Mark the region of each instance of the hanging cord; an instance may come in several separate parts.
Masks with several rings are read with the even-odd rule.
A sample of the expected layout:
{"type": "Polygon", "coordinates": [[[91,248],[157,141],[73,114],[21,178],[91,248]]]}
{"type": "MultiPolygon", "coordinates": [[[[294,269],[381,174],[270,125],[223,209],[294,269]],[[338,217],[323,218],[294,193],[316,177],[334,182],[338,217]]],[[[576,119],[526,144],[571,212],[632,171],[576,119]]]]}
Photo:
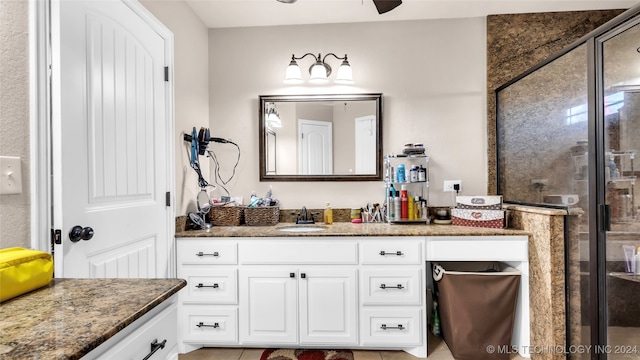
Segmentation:
{"type": "Polygon", "coordinates": [[[227,140],[223,143],[228,143],[233,145],[238,149],[238,154],[236,162],[232,170],[231,176],[226,180],[222,179],[220,172],[220,165],[218,160],[214,152],[210,150],[207,150],[208,156],[213,160],[215,164],[215,168],[214,175],[215,183],[219,186],[225,191],[227,195],[231,195],[225,186],[234,178],[238,164],[239,164],[241,154],[240,147],[235,143],[231,141],[227,140]]]}

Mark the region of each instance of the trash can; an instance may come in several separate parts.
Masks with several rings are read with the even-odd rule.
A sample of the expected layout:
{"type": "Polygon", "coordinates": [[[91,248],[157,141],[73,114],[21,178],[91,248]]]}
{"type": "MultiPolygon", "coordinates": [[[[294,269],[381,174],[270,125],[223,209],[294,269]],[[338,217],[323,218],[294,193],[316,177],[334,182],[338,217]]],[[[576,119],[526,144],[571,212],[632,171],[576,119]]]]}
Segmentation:
{"type": "Polygon", "coordinates": [[[500,262],[441,262],[433,264],[433,275],[436,287],[442,334],[455,360],[508,360],[511,354],[511,344],[521,272],[500,262]]]}

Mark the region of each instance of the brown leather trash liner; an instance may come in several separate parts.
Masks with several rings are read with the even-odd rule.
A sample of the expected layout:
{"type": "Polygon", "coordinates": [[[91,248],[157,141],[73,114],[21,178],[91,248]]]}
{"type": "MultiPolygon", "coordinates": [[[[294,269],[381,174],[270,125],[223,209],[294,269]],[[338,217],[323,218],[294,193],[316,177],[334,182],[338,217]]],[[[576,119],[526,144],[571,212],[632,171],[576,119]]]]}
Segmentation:
{"type": "Polygon", "coordinates": [[[521,272],[500,262],[440,262],[434,264],[434,278],[438,293],[438,306],[443,337],[455,360],[508,360],[513,350],[511,344],[521,272]],[[443,268],[442,277],[438,282],[435,269],[438,264],[443,268]]]}

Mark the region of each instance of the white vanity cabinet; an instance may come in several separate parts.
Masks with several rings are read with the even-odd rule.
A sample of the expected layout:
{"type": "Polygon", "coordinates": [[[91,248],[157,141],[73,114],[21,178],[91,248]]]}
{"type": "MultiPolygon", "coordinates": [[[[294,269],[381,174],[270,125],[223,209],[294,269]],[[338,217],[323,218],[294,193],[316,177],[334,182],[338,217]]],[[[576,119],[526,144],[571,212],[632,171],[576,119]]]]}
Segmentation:
{"type": "Polygon", "coordinates": [[[184,353],[206,346],[247,347],[297,347],[371,349],[401,349],[421,358],[427,357],[427,342],[426,278],[432,274],[427,267],[427,261],[460,260],[464,261],[491,260],[504,261],[524,272],[514,335],[514,345],[528,345],[528,273],[527,236],[326,236],[318,236],[177,238],[177,276],[188,280],[187,288],[179,293],[179,351],[184,353]]]}
{"type": "Polygon", "coordinates": [[[331,345],[329,344],[357,345],[357,301],[356,292],[357,284],[355,267],[333,266],[329,267],[311,266],[277,266],[252,266],[240,270],[240,340],[246,344],[279,344],[284,345],[299,344],[331,345]]]}
{"type": "Polygon", "coordinates": [[[244,239],[239,244],[239,261],[241,265],[239,282],[240,314],[240,341],[244,344],[260,344],[357,345],[357,286],[358,242],[350,239],[324,238],[284,238],[280,239],[244,239]]]}
{"type": "MultiPolygon", "coordinates": [[[[412,238],[381,237],[360,243],[360,319],[361,345],[377,348],[392,347],[411,347],[423,345],[423,335],[426,330],[425,299],[425,288],[423,274],[424,268],[423,251],[425,238],[412,238]]],[[[423,352],[417,349],[418,355],[423,352]]]]}
{"type": "Polygon", "coordinates": [[[173,296],[150,311],[83,357],[82,359],[108,360],[113,359],[138,359],[147,358],[151,360],[170,359],[176,359],[179,351],[177,344],[178,339],[176,326],[177,322],[177,306],[176,295],[173,296]]]}
{"type": "Polygon", "coordinates": [[[238,266],[237,241],[228,241],[217,238],[187,238],[177,240],[177,276],[186,280],[188,285],[179,293],[179,309],[178,313],[179,335],[179,352],[184,353],[200,348],[206,344],[215,345],[231,345],[238,344],[238,266]]]}

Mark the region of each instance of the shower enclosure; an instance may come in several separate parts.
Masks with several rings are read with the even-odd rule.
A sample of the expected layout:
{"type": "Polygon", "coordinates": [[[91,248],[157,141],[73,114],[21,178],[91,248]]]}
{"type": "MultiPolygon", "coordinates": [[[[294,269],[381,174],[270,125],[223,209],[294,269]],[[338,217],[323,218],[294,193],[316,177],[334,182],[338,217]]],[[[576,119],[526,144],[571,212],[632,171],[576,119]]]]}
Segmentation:
{"type": "Polygon", "coordinates": [[[565,50],[514,79],[496,90],[497,119],[498,192],[507,202],[567,209],[565,224],[565,269],[567,289],[567,341],[565,349],[571,359],[640,359],[640,268],[634,268],[640,264],[640,201],[636,185],[640,170],[636,155],[640,155],[640,6],[629,10],[581,39],[565,50]]]}

